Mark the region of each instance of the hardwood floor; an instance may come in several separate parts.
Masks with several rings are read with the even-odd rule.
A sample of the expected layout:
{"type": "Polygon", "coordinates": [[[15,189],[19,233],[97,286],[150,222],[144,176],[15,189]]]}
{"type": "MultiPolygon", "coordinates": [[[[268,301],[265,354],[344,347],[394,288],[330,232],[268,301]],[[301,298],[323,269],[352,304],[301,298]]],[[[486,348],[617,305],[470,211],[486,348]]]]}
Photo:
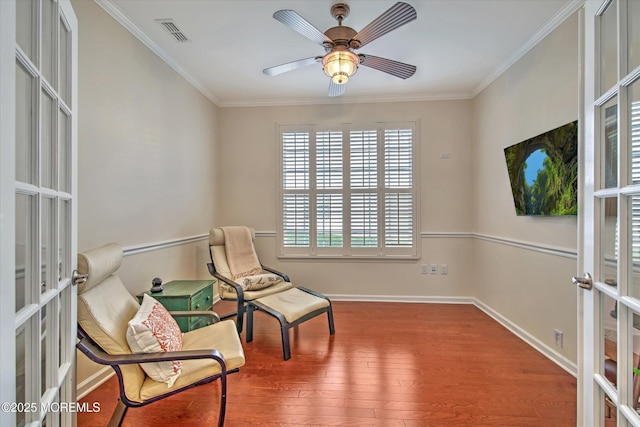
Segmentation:
{"type": "MultiPolygon", "coordinates": [[[[335,336],[329,336],[326,316],[316,317],[291,331],[292,359],[283,361],[278,322],[260,311],[255,314],[254,342],[244,343],[247,364],[237,373],[229,376],[226,426],[425,426],[520,426],[543,427],[576,425],[576,379],[515,336],[476,307],[470,305],[334,302],[335,336]]],[[[192,426],[215,425],[217,420],[219,384],[215,381],[145,407],[129,409],[123,425],[133,427],[192,426]]],[[[101,412],[78,414],[78,426],[105,426],[116,403],[117,385],[114,377],[81,400],[89,403],[100,402],[101,412]]],[[[221,302],[213,308],[220,313],[231,311],[229,303],[221,302]]]]}

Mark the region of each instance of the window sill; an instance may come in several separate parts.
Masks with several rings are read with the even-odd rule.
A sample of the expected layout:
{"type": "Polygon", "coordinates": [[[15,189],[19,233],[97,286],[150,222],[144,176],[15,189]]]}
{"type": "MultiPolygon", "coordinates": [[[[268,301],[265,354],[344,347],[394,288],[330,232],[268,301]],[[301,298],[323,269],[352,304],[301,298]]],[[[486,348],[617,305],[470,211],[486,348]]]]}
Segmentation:
{"type": "Polygon", "coordinates": [[[352,255],[309,255],[293,254],[291,255],[278,255],[277,259],[284,261],[323,261],[358,262],[413,262],[421,259],[420,255],[398,255],[376,256],[352,255]]]}

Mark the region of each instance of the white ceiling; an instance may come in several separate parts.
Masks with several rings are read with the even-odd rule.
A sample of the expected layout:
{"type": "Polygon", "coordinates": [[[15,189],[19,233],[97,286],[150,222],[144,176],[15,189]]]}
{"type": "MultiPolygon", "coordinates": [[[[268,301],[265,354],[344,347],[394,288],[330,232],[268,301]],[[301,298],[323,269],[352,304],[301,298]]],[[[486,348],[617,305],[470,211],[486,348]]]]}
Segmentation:
{"type": "MultiPolygon", "coordinates": [[[[338,98],[327,98],[329,79],[323,74],[321,64],[315,64],[276,76],[268,76],[261,73],[264,68],[300,59],[325,54],[322,47],[272,18],[274,12],[281,9],[293,9],[322,32],[338,24],[329,12],[334,0],[95,0],[184,76],[218,106],[272,105],[444,99],[469,99],[475,95],[580,6],[580,0],[407,0],[417,11],[417,19],[375,40],[358,51],[416,65],[418,70],[410,79],[403,80],[364,66],[348,82],[345,95],[338,98]],[[174,23],[190,41],[186,43],[177,42],[156,19],[173,19],[174,23]]],[[[352,12],[342,23],[358,31],[393,5],[395,0],[347,0],[352,12]]]]}

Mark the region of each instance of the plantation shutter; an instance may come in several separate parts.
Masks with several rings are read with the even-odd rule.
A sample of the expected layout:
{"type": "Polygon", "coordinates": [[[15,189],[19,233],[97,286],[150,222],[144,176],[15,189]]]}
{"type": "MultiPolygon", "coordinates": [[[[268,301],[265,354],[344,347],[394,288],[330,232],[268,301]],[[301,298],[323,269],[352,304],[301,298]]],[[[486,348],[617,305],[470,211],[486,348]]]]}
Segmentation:
{"type": "Polygon", "coordinates": [[[384,172],[385,192],[385,211],[384,215],[385,227],[385,247],[411,247],[414,241],[413,192],[413,129],[395,129],[384,131],[384,150],[385,168],[384,172]]]}
{"type": "Polygon", "coordinates": [[[282,218],[283,236],[283,246],[288,247],[310,247],[310,209],[309,186],[310,181],[309,132],[284,132],[282,136],[282,186],[284,191],[283,198],[282,218]]]}
{"type": "Polygon", "coordinates": [[[343,173],[342,132],[334,131],[316,132],[316,186],[317,190],[316,203],[316,237],[317,247],[343,247],[343,173]]]}
{"type": "Polygon", "coordinates": [[[378,247],[378,194],[377,190],[378,182],[378,132],[374,130],[350,131],[350,166],[351,210],[350,214],[351,222],[351,247],[378,247]]]}
{"type": "Polygon", "coordinates": [[[398,126],[382,123],[361,127],[345,124],[326,130],[310,125],[280,127],[281,147],[281,167],[280,256],[324,257],[345,256],[366,258],[375,257],[418,257],[416,201],[418,179],[415,168],[415,124],[405,122],[398,126]]]}

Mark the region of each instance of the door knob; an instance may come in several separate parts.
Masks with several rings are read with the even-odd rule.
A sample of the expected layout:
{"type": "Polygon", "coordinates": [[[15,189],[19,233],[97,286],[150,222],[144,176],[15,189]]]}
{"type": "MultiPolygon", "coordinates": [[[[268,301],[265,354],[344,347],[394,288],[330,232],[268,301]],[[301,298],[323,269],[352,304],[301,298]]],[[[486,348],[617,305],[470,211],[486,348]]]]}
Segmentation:
{"type": "Polygon", "coordinates": [[[76,286],[85,283],[88,279],[88,274],[81,274],[76,270],[74,270],[72,274],[72,285],[76,286]]]}
{"type": "Polygon", "coordinates": [[[583,273],[585,274],[581,277],[575,276],[572,277],[572,282],[577,285],[581,288],[588,290],[591,290],[593,287],[593,283],[592,276],[588,273],[583,273]]]}

